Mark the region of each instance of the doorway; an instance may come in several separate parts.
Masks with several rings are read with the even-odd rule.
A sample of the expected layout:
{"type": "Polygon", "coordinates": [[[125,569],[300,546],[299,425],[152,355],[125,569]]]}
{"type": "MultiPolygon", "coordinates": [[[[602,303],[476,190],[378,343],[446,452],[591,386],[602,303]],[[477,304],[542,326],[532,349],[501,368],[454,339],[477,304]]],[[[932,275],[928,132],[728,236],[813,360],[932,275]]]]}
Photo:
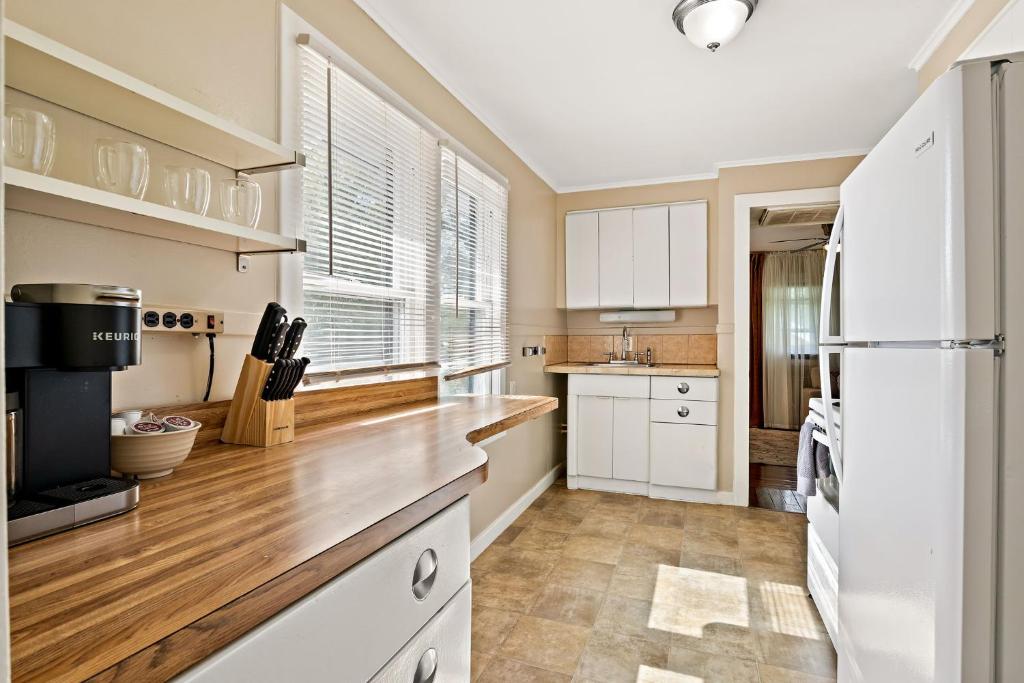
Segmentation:
{"type": "Polygon", "coordinates": [[[736,196],[735,212],[736,266],[735,312],[736,330],[735,358],[736,378],[734,437],[737,473],[746,475],[742,488],[736,487],[737,497],[745,493],[747,505],[794,513],[806,513],[806,499],[797,492],[796,461],[801,426],[807,416],[809,399],[820,395],[817,345],[822,276],[828,239],[838,206],[838,187],[736,196]]]}

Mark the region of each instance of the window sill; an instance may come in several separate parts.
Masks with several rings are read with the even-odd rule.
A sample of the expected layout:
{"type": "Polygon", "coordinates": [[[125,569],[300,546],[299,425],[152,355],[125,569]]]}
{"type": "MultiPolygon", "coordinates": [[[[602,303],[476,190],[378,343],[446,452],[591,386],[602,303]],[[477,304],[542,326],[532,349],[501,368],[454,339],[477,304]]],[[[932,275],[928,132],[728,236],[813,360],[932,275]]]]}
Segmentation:
{"type": "Polygon", "coordinates": [[[296,392],[318,391],[322,390],[393,382],[397,382],[437,377],[441,370],[435,367],[411,370],[363,374],[340,378],[334,377],[326,377],[322,379],[313,379],[307,384],[302,384],[296,392]]]}

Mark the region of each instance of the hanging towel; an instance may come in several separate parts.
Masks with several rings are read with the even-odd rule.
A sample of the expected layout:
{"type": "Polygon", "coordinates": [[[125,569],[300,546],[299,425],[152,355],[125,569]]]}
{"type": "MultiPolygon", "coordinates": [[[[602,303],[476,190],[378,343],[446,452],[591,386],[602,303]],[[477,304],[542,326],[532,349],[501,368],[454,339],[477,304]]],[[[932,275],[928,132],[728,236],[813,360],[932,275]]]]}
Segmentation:
{"type": "Polygon", "coordinates": [[[814,455],[816,474],[817,478],[822,479],[826,479],[833,474],[830,455],[830,449],[826,446],[818,441],[814,441],[814,455]]]}
{"type": "Polygon", "coordinates": [[[814,496],[816,492],[816,466],[815,447],[816,443],[813,438],[814,423],[808,418],[800,429],[798,446],[797,463],[797,492],[806,496],[814,496]]]}

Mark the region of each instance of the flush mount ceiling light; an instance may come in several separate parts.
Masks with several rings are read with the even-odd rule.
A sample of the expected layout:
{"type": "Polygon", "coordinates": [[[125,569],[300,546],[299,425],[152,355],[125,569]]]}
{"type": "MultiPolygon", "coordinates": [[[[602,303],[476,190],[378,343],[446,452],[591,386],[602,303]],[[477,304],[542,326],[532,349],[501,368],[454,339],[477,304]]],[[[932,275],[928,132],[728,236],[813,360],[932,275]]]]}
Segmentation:
{"type": "Polygon", "coordinates": [[[682,0],[673,11],[673,20],[677,28],[695,45],[709,50],[713,52],[736,37],[756,8],[757,0],[682,0]]]}

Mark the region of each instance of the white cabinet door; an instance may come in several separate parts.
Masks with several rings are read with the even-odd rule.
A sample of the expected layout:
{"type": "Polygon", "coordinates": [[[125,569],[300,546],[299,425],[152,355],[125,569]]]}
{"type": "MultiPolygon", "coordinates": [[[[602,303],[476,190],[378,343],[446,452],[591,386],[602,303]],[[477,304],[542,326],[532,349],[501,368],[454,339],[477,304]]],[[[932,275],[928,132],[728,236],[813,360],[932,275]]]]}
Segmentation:
{"type": "Polygon", "coordinates": [[[603,308],[632,308],[634,304],[633,291],[633,209],[617,209],[599,212],[599,305],[603,308]]]}
{"type": "Polygon", "coordinates": [[[599,240],[598,217],[596,212],[566,214],[565,237],[566,308],[597,308],[599,304],[599,240]]]}
{"type": "Polygon", "coordinates": [[[614,400],[610,397],[580,396],[578,400],[578,418],[576,423],[578,475],[608,478],[613,477],[613,426],[614,400]]]}
{"type": "Polygon", "coordinates": [[[645,398],[614,398],[613,440],[613,475],[615,479],[647,482],[649,478],[649,400],[645,398]]]}
{"type": "Polygon", "coordinates": [[[664,308],[669,306],[669,210],[667,206],[658,206],[638,208],[633,210],[633,280],[634,284],[633,305],[637,308],[664,308]]]}
{"type": "Polygon", "coordinates": [[[705,489],[716,490],[717,460],[716,436],[718,429],[714,426],[683,424],[650,423],[650,483],[657,485],[705,489]]]}
{"type": "Polygon", "coordinates": [[[706,306],[708,302],[707,285],[708,274],[707,265],[708,258],[707,237],[707,202],[682,203],[669,206],[670,302],[671,307],[683,307],[706,306]]]}

